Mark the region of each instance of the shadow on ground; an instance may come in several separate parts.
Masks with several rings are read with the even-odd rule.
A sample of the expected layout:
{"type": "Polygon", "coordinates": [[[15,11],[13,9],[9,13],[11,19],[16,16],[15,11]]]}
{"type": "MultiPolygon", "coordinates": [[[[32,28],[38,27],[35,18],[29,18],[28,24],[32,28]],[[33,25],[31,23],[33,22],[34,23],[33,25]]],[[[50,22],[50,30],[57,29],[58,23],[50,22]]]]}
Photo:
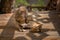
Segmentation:
{"type": "Polygon", "coordinates": [[[58,13],[50,11],[49,14],[50,19],[53,24],[55,28],[59,34],[60,36],[60,12],[58,13]]]}

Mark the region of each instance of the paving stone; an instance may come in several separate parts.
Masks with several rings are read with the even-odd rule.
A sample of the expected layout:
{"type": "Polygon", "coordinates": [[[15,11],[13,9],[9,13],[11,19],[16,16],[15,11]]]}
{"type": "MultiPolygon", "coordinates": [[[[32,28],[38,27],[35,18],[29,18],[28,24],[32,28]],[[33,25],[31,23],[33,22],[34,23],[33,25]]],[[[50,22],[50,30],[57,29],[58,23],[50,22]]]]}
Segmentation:
{"type": "MultiPolygon", "coordinates": [[[[13,20],[14,18],[11,18],[11,20],[9,21],[9,27],[5,27],[5,28],[0,29],[0,40],[21,40],[22,39],[22,40],[60,40],[60,34],[59,34],[59,30],[58,29],[60,29],[58,25],[57,27],[54,26],[57,25],[57,22],[56,21],[54,21],[55,19],[54,19],[55,17],[54,16],[58,17],[55,14],[52,15],[52,14],[47,13],[50,11],[45,11],[45,12],[42,11],[42,12],[40,11],[39,15],[41,16],[40,18],[39,17],[36,18],[40,19],[39,22],[42,22],[43,23],[43,26],[42,26],[42,32],[34,33],[28,31],[28,30],[24,32],[20,32],[19,31],[15,29],[15,26],[17,26],[17,23],[15,22],[15,20],[13,20]],[[48,18],[49,20],[49,21],[44,23],[44,21],[46,21],[45,19],[44,21],[41,21],[41,19],[48,18]],[[53,16],[53,19],[51,20],[49,15],[53,16]],[[52,20],[55,22],[53,23],[52,20]],[[13,27],[14,24],[14,27],[13,27]],[[54,24],[56,24],[54,25],[54,24]],[[53,16],[54,15],[54,16],[53,16]]],[[[5,14],[2,15],[2,14],[0,15],[0,23],[2,23],[0,24],[0,28],[3,25],[4,27],[6,24],[5,23],[7,23],[7,20],[5,20],[10,18],[12,14],[6,14],[6,16],[4,16],[5,14]],[[5,21],[4,25],[3,25],[3,22],[5,21]],[[10,15],[10,17],[8,17],[10,15]],[[5,17],[7,18],[5,19],[5,17]],[[1,18],[1,17],[3,17],[1,18]],[[8,16],[7,16],[8,15],[8,16]],[[4,20],[3,19],[4,19],[4,20]],[[2,24],[2,25],[1,24],[2,24]]],[[[58,19],[57,19],[58,20],[58,19]]]]}

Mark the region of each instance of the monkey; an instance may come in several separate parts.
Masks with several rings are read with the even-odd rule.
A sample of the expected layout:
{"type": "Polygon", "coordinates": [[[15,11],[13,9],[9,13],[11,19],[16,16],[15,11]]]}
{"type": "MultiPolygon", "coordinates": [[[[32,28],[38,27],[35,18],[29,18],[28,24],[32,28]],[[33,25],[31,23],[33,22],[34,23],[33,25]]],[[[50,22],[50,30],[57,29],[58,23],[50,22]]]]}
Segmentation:
{"type": "Polygon", "coordinates": [[[22,31],[23,31],[23,24],[27,23],[26,22],[26,7],[24,5],[20,5],[18,8],[18,9],[15,14],[15,18],[18,23],[19,27],[19,30],[22,31]]]}

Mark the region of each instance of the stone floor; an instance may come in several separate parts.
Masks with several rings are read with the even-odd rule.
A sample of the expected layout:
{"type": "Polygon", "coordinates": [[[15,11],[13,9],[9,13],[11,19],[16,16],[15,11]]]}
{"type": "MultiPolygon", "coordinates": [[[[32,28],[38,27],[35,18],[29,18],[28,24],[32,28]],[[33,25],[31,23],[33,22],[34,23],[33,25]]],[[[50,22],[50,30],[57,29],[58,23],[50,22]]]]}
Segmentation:
{"type": "Polygon", "coordinates": [[[13,13],[11,14],[4,14],[0,14],[0,40],[60,40],[60,24],[59,26],[60,22],[60,14],[59,13],[55,14],[57,13],[54,13],[47,11],[42,12],[44,11],[42,11],[37,13],[39,14],[37,17],[38,21],[42,23],[43,24],[42,28],[42,32],[34,33],[28,31],[30,30],[28,30],[24,32],[20,32],[16,29],[18,29],[17,25],[18,27],[17,22],[16,24],[14,17],[13,19],[14,15],[13,13]],[[10,16],[8,17],[7,15],[8,15],[10,16]],[[6,20],[5,18],[6,16],[6,20]],[[4,20],[3,21],[3,19],[4,19],[4,20]],[[8,20],[10,21],[7,21],[8,20]],[[5,22],[5,23],[4,24],[4,22],[5,22]],[[2,27],[2,25],[3,25],[3,26],[2,27]],[[5,25],[6,25],[6,26],[5,27],[5,25]]]}

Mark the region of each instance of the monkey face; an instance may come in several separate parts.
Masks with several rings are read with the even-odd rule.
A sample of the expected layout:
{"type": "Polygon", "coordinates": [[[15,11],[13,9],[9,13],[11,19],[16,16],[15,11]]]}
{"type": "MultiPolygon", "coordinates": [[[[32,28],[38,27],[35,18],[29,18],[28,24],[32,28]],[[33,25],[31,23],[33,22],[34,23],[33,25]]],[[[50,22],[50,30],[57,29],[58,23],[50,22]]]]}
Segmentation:
{"type": "Polygon", "coordinates": [[[26,7],[24,6],[22,6],[18,9],[22,12],[25,12],[26,11],[26,7]]]}

